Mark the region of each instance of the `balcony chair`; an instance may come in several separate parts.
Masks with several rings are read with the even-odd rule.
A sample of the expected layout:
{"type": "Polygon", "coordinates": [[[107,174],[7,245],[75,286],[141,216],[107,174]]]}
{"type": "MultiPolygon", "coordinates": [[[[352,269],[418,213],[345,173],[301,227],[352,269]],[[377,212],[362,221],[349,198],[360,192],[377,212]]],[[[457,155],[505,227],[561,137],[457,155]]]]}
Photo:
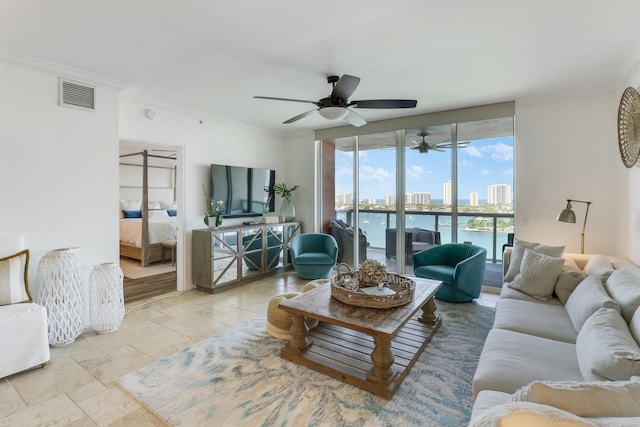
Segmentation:
{"type": "Polygon", "coordinates": [[[336,241],[331,235],[320,233],[307,233],[295,235],[291,240],[290,249],[292,264],[298,275],[302,278],[311,280],[328,278],[336,264],[338,252],[338,246],[336,241]]]}
{"type": "Polygon", "coordinates": [[[443,285],[434,296],[438,299],[450,302],[469,302],[480,296],[484,274],[487,252],[483,247],[465,244],[446,244],[438,246],[434,246],[413,255],[414,272],[417,277],[432,279],[442,281],[443,285]]]}
{"type": "MultiPolygon", "coordinates": [[[[440,232],[418,228],[407,228],[405,231],[405,264],[412,264],[412,257],[414,253],[419,252],[435,245],[441,245],[441,239],[440,232]]],[[[386,258],[396,258],[396,229],[387,229],[385,235],[385,250],[386,258]]]]}
{"type": "Polygon", "coordinates": [[[371,244],[367,241],[367,237],[360,228],[358,235],[359,253],[359,260],[358,265],[354,264],[353,252],[354,238],[354,229],[341,220],[335,219],[330,221],[329,225],[331,234],[335,239],[338,245],[338,263],[345,263],[356,267],[361,263],[367,259],[367,247],[371,244]]]}

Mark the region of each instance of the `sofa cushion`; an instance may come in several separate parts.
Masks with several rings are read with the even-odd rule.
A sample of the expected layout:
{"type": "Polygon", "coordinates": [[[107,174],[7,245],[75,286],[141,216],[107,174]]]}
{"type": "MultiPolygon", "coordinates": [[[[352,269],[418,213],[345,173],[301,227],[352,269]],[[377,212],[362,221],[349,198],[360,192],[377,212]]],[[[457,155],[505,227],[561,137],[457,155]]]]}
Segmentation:
{"type": "Polygon", "coordinates": [[[640,307],[634,314],[630,323],[629,328],[630,326],[630,331],[635,340],[639,345],[640,343],[640,307]]]}
{"type": "Polygon", "coordinates": [[[478,416],[473,418],[468,427],[581,427],[594,427],[596,424],[565,411],[550,406],[527,402],[512,402],[491,408],[478,416]]]}
{"type": "Polygon", "coordinates": [[[496,406],[502,405],[510,402],[512,395],[508,393],[500,392],[492,390],[482,390],[474,400],[471,417],[471,423],[486,411],[496,406]]]}
{"type": "Polygon", "coordinates": [[[640,417],[640,380],[635,381],[563,382],[543,381],[535,381],[519,390],[512,396],[512,402],[525,401],[552,406],[582,417],[640,417]]]}
{"type": "Polygon", "coordinates": [[[587,275],[591,275],[598,276],[602,283],[605,283],[609,276],[613,273],[614,269],[613,264],[607,256],[601,255],[593,255],[589,260],[583,270],[587,275]]]}
{"type": "Polygon", "coordinates": [[[565,258],[561,273],[559,275],[554,288],[554,293],[563,304],[566,304],[569,296],[575,289],[582,280],[586,277],[582,270],[578,267],[574,260],[569,258],[565,258]]]}
{"type": "Polygon", "coordinates": [[[493,327],[496,328],[505,329],[554,340],[575,344],[577,336],[577,333],[564,307],[560,305],[525,301],[513,299],[500,299],[497,304],[495,319],[493,327]]]}
{"type": "Polygon", "coordinates": [[[565,306],[565,308],[573,324],[575,329],[579,332],[588,318],[599,309],[603,307],[613,308],[619,311],[619,306],[608,294],[597,276],[589,276],[580,283],[569,297],[565,306]]]}
{"type": "Polygon", "coordinates": [[[610,380],[625,381],[636,375],[640,375],[640,348],[632,336],[626,323],[618,311],[610,308],[601,308],[590,317],[584,324],[577,337],[576,346],[577,357],[580,370],[584,378],[589,381],[610,380]]]}
{"type": "Polygon", "coordinates": [[[422,266],[415,269],[415,276],[422,277],[442,281],[451,284],[455,267],[450,266],[446,265],[430,265],[426,266],[422,266]]]}
{"type": "Polygon", "coordinates": [[[620,305],[621,313],[626,322],[630,323],[633,315],[640,305],[640,282],[629,270],[615,270],[609,277],[605,283],[605,287],[610,296],[620,305]]]}
{"type": "MultiPolygon", "coordinates": [[[[526,294],[518,290],[510,288],[508,283],[504,283],[501,290],[500,295],[500,299],[514,299],[539,303],[541,303],[541,301],[526,294]]],[[[549,300],[542,303],[546,304],[563,305],[561,301],[558,298],[554,297],[549,300]]]]}
{"type": "Polygon", "coordinates": [[[562,269],[564,262],[562,258],[548,256],[543,254],[534,252],[527,248],[525,248],[523,257],[519,272],[514,279],[508,286],[514,289],[517,289],[533,297],[542,301],[546,301],[552,298],[554,288],[558,277],[562,269]]]}
{"type": "Polygon", "coordinates": [[[557,341],[512,331],[494,328],[490,331],[485,341],[473,382],[474,397],[482,390],[492,390],[513,393],[520,388],[535,380],[548,380],[579,381],[583,380],[577,361],[576,348],[574,344],[557,341]]]}
{"type": "Polygon", "coordinates": [[[543,245],[539,243],[529,242],[515,238],[509,262],[509,267],[504,278],[505,282],[512,282],[520,271],[520,266],[524,256],[525,249],[531,250],[534,252],[543,254],[549,256],[559,258],[563,256],[564,246],[551,246],[543,245]]]}
{"type": "Polygon", "coordinates": [[[23,250],[16,253],[0,259],[0,305],[5,305],[31,301],[31,297],[28,287],[28,276],[29,250],[23,250]]]}

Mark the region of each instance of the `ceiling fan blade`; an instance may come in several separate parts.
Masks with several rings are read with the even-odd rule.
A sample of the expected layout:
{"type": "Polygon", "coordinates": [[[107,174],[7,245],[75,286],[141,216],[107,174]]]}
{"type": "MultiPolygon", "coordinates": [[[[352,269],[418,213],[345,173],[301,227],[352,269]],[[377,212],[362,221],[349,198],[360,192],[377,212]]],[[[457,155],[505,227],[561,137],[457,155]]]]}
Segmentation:
{"type": "Polygon", "coordinates": [[[446,151],[438,148],[430,148],[430,151],[433,151],[444,152],[446,151]]]}
{"type": "Polygon", "coordinates": [[[366,124],[367,124],[366,120],[352,110],[349,110],[349,112],[344,118],[344,120],[355,127],[360,127],[366,124]]]}
{"type": "Polygon", "coordinates": [[[317,109],[313,109],[303,113],[291,118],[283,123],[283,124],[287,124],[292,123],[301,119],[308,116],[316,111],[317,111],[317,109]]]}
{"type": "Polygon", "coordinates": [[[364,100],[354,101],[348,104],[351,106],[359,108],[382,109],[412,108],[415,108],[417,104],[417,100],[401,100],[383,99],[378,100],[364,100]]]}
{"type": "Polygon", "coordinates": [[[335,85],[331,94],[331,98],[336,99],[340,99],[346,101],[351,96],[358,86],[360,81],[360,78],[344,74],[346,75],[342,75],[335,85]]]}
{"type": "Polygon", "coordinates": [[[319,103],[315,101],[304,100],[285,98],[274,97],[258,96],[254,96],[254,98],[259,99],[275,100],[282,101],[299,102],[306,103],[310,103],[319,106],[319,103]]]}

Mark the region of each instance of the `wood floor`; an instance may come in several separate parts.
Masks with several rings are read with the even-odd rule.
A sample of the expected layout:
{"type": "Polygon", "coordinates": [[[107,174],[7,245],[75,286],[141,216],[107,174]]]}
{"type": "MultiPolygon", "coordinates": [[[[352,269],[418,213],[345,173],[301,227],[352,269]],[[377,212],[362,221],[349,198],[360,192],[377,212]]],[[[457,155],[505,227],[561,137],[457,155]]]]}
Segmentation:
{"type": "Polygon", "coordinates": [[[177,286],[177,273],[175,271],[171,272],[137,279],[124,278],[124,297],[125,303],[132,302],[150,297],[159,295],[170,292],[175,291],[177,286]]]}

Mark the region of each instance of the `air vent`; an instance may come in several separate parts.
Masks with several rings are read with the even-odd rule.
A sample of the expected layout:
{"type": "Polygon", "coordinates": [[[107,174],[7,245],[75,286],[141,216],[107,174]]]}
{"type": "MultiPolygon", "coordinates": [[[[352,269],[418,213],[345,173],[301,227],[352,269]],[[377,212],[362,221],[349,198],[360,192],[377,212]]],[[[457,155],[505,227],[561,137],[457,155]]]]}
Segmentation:
{"type": "Polygon", "coordinates": [[[59,105],[82,109],[86,110],[95,111],[95,87],[89,86],[81,83],[59,78],[59,105]]]}

